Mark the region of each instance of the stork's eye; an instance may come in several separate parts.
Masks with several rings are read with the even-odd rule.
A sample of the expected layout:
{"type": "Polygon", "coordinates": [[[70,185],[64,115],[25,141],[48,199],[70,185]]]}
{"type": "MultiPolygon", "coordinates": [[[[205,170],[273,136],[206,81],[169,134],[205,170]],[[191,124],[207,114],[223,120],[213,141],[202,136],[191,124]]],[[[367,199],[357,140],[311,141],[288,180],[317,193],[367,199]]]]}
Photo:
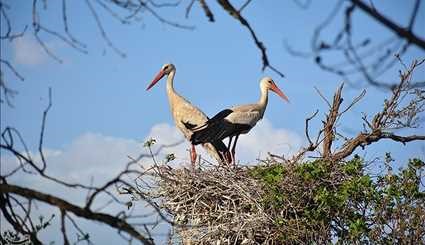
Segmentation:
{"type": "Polygon", "coordinates": [[[274,82],[271,80],[269,80],[268,83],[271,84],[274,82]]]}
{"type": "Polygon", "coordinates": [[[168,66],[165,66],[163,69],[164,71],[168,69],[168,66]]]}

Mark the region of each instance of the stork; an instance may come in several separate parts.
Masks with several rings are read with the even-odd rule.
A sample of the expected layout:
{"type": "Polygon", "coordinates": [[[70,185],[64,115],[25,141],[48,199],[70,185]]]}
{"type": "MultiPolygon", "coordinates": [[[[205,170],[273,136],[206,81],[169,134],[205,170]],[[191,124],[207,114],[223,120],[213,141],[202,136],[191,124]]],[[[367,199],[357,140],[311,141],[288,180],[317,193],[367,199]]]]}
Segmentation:
{"type": "Polygon", "coordinates": [[[217,141],[223,140],[224,138],[229,137],[228,149],[230,149],[233,137],[236,136],[231,151],[231,161],[235,164],[235,148],[240,134],[246,134],[255,126],[258,121],[262,119],[268,102],[268,91],[270,90],[276,93],[283,99],[289,102],[288,98],[276,85],[272,78],[268,77],[265,77],[260,80],[260,87],[261,95],[258,103],[235,106],[229,109],[222,110],[200,127],[194,128],[194,132],[189,140],[195,145],[206,142],[217,141]]]}
{"type": "MultiPolygon", "coordinates": [[[[207,123],[208,118],[202,111],[176,92],[173,86],[174,77],[176,72],[176,67],[172,64],[165,64],[147,88],[146,90],[150,89],[167,74],[167,80],[166,89],[170,107],[173,118],[177,128],[182,132],[186,139],[190,139],[193,129],[207,123]]],[[[219,162],[230,162],[230,158],[228,150],[225,144],[220,140],[216,140],[212,141],[208,141],[202,142],[203,148],[219,162]]],[[[196,162],[197,155],[194,144],[191,144],[190,157],[192,165],[196,162]]]]}

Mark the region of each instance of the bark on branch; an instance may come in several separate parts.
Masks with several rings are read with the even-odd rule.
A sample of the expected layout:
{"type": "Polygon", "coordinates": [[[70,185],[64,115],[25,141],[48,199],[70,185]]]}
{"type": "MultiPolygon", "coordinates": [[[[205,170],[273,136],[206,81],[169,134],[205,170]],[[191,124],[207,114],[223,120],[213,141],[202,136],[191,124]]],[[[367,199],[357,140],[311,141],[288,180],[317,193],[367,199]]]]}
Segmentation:
{"type": "Polygon", "coordinates": [[[77,216],[90,220],[97,221],[108,225],[114,228],[127,233],[144,244],[154,244],[152,240],[147,238],[140,233],[124,220],[110,215],[109,214],[94,212],[89,209],[85,209],[83,208],[68,202],[60,198],[47,194],[31,189],[4,183],[0,183],[0,192],[2,193],[15,194],[28,199],[35,199],[42,202],[49,204],[67,212],[71,212],[77,216]]]}
{"type": "Polygon", "coordinates": [[[323,127],[324,131],[323,150],[323,156],[324,158],[328,158],[330,156],[332,143],[334,140],[334,125],[339,114],[339,108],[343,100],[341,97],[341,94],[344,84],[343,84],[338,87],[338,88],[334,96],[332,106],[327,117],[323,127]]]}
{"type": "Polygon", "coordinates": [[[364,147],[380,140],[387,139],[404,144],[408,142],[419,140],[425,140],[425,135],[416,135],[416,134],[404,136],[396,134],[394,130],[409,128],[418,128],[420,120],[419,115],[425,111],[425,90],[417,88],[412,88],[410,84],[414,70],[419,66],[425,63],[425,59],[420,61],[416,60],[408,67],[396,56],[405,69],[405,71],[400,73],[400,82],[394,88],[390,97],[384,101],[383,108],[368,119],[366,115],[362,117],[364,124],[364,130],[352,138],[344,137],[338,130],[336,124],[343,114],[350,110],[357,103],[363,98],[366,93],[365,89],[359,96],[354,98],[345,109],[340,110],[340,106],[343,101],[342,94],[343,84],[338,87],[334,95],[332,104],[316,89],[321,97],[326,101],[329,106],[329,111],[323,123],[323,127],[319,131],[315,142],[312,141],[309,134],[309,122],[316,114],[306,119],[305,132],[309,145],[305,147],[288,162],[292,163],[296,163],[309,152],[315,151],[322,142],[322,150],[319,157],[326,159],[333,162],[338,162],[351,155],[354,151],[360,147],[364,147]],[[336,147],[332,147],[338,140],[335,135],[342,137],[343,142],[336,147]]]}

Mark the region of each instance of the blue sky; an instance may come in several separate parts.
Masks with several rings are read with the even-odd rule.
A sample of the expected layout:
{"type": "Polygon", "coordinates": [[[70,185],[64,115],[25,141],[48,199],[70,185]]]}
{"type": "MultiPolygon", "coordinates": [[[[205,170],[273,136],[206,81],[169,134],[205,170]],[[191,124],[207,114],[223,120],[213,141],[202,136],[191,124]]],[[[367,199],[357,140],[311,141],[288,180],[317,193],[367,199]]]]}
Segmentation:
{"type": "MultiPolygon", "coordinates": [[[[121,142],[133,142],[121,151],[113,151],[124,162],[129,151],[135,154],[134,146],[148,137],[160,138],[160,143],[170,143],[179,139],[179,135],[174,128],[165,91],[165,79],[147,93],[145,89],[164,63],[173,62],[176,66],[175,88],[184,96],[210,116],[228,106],[254,102],[259,98],[259,79],[266,75],[272,76],[278,85],[289,96],[290,104],[284,102],[272,93],[265,116],[265,120],[251,136],[242,136],[239,156],[242,161],[255,161],[256,156],[262,156],[271,148],[274,153],[292,154],[304,143],[304,119],[318,108],[320,118],[312,125],[317,128],[324,117],[327,107],[314,90],[315,85],[329,98],[342,79],[320,70],[312,60],[293,57],[286,52],[284,46],[285,41],[295,48],[308,51],[313,31],[329,12],[335,1],[315,1],[308,10],[299,9],[293,1],[253,1],[243,13],[267,48],[270,62],[287,76],[282,79],[269,69],[262,73],[260,52],[255,46],[247,30],[226,13],[214,2],[210,4],[216,20],[215,24],[208,22],[199,6],[195,4],[188,20],[184,18],[186,1],[176,8],[161,9],[160,13],[165,17],[183,24],[196,26],[194,30],[182,30],[163,24],[147,13],[140,24],[123,25],[100,11],[100,16],[106,31],[115,46],[128,55],[122,59],[102,39],[94,21],[83,1],[68,3],[70,28],[75,37],[88,45],[88,56],[68,47],[65,43],[46,35],[41,36],[49,46],[65,63],[59,64],[45,54],[30,35],[13,42],[5,42],[1,44],[2,57],[7,58],[26,79],[22,83],[6,72],[6,77],[10,86],[20,92],[13,100],[14,109],[1,104],[1,129],[9,125],[14,125],[28,141],[31,149],[36,150],[42,114],[48,102],[47,97],[49,86],[53,92],[53,106],[48,115],[44,147],[52,151],[79,154],[76,146],[93,147],[92,151],[105,152],[121,142]],[[110,142],[103,147],[98,147],[99,142],[110,142]],[[80,143],[89,137],[91,144],[80,143]]],[[[367,88],[366,96],[341,122],[341,126],[347,133],[361,129],[360,112],[374,113],[379,110],[386,93],[374,88],[367,88]]],[[[386,141],[359,152],[369,159],[382,156],[384,151],[391,151],[400,160],[424,155],[425,144],[416,142],[406,146],[386,141]]],[[[393,35],[378,24],[371,23],[369,18],[357,12],[355,16],[358,21],[353,31],[363,37],[369,36],[377,40],[383,40],[393,35]]],[[[407,24],[413,1],[375,2],[376,7],[392,18],[407,24]]],[[[30,6],[25,0],[9,1],[12,8],[11,20],[20,28],[31,21],[30,6]]],[[[51,1],[41,21],[54,30],[62,30],[59,1],[51,1]]],[[[414,31],[424,38],[425,30],[421,24],[425,22],[425,4],[421,5],[414,31]]],[[[423,58],[425,54],[412,46],[405,58],[407,63],[414,58],[423,58]]],[[[91,159],[74,156],[81,161],[75,166],[83,167],[96,161],[98,154],[88,155],[91,159]]],[[[345,86],[344,95],[348,100],[360,93],[361,89],[345,86]]],[[[396,80],[399,67],[395,67],[381,78],[396,80]]],[[[186,143],[176,150],[180,159],[186,159],[186,143]]],[[[422,68],[415,75],[418,80],[425,78],[425,72],[422,68]]],[[[108,167],[108,160],[102,159],[106,164],[98,168],[108,167]]],[[[327,33],[335,32],[335,24],[327,33]]],[[[422,127],[414,132],[422,132],[422,127]]]]}

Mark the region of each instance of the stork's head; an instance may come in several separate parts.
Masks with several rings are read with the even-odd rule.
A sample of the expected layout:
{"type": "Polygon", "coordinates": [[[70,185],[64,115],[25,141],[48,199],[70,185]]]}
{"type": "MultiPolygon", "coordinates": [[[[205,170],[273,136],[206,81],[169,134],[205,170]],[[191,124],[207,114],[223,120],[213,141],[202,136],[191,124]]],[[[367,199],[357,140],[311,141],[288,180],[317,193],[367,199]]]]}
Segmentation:
{"type": "Polygon", "coordinates": [[[172,64],[164,64],[161,69],[156,76],[152,81],[149,86],[148,86],[146,90],[148,90],[154,86],[158,81],[166,75],[168,75],[173,71],[175,71],[175,66],[172,64]]]}
{"type": "Polygon", "coordinates": [[[260,83],[260,87],[262,91],[266,91],[270,90],[274,92],[280,96],[280,97],[288,102],[289,102],[289,100],[287,96],[279,89],[271,77],[265,77],[261,79],[260,83]]]}

